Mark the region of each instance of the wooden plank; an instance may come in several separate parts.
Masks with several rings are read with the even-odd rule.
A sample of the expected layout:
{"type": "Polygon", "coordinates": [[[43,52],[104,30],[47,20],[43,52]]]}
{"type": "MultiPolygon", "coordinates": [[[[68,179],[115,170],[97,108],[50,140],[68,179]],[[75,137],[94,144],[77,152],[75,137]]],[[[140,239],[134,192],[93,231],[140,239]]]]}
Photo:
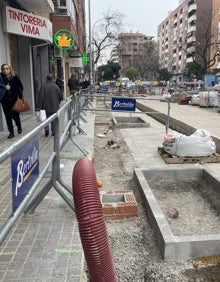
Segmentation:
{"type": "Polygon", "coordinates": [[[163,147],[158,147],[158,152],[166,163],[169,164],[183,164],[202,163],[219,163],[220,161],[220,155],[217,153],[214,154],[209,156],[187,157],[183,157],[172,155],[164,151],[163,147]]]}

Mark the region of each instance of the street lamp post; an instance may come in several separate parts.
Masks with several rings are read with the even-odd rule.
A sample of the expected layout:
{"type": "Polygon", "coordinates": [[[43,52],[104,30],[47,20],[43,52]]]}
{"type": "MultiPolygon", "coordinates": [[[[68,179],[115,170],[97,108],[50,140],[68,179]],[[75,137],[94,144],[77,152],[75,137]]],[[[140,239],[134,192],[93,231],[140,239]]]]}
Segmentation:
{"type": "MultiPolygon", "coordinates": [[[[90,65],[89,76],[90,86],[92,86],[93,81],[91,80],[93,80],[92,77],[92,63],[93,65],[92,60],[93,60],[92,49],[91,34],[91,11],[90,0],[88,1],[89,17],[89,45],[90,61],[90,65]]],[[[91,89],[91,87],[89,88],[91,89]]]]}
{"type": "Polygon", "coordinates": [[[89,76],[90,84],[92,87],[94,80],[94,51],[92,45],[93,44],[92,42],[94,33],[93,33],[95,25],[99,22],[105,20],[110,21],[113,17],[104,18],[97,20],[93,25],[91,29],[91,9],[90,0],[88,0],[88,5],[89,23],[89,44],[90,62],[90,69],[89,76]]]}
{"type": "MultiPolygon", "coordinates": [[[[92,80],[94,83],[95,79],[95,71],[94,56],[94,48],[91,47],[91,65],[92,69],[91,67],[92,73],[92,80]]],[[[110,21],[113,17],[110,16],[106,18],[102,18],[96,21],[95,22],[92,27],[91,32],[91,38],[92,36],[91,40],[93,40],[94,36],[94,29],[97,23],[101,22],[102,21],[110,21]]],[[[91,44],[92,46],[92,41],[91,44]]]]}
{"type": "Polygon", "coordinates": [[[91,29],[91,9],[90,0],[88,0],[88,4],[89,24],[89,46],[90,62],[90,68],[89,77],[91,87],[93,85],[94,75],[94,51],[92,47],[93,34],[94,28],[96,24],[104,19],[97,20],[93,25],[91,29]]]}
{"type": "MultiPolygon", "coordinates": [[[[95,71],[94,56],[94,49],[95,48],[91,47],[91,68],[92,82],[95,82],[95,71]]],[[[97,23],[102,21],[106,19],[103,18],[101,19],[100,19],[96,21],[95,22],[92,27],[91,31],[91,35],[92,39],[90,40],[93,40],[94,36],[94,28],[97,23]]],[[[92,47],[92,42],[91,45],[92,47]]]]}

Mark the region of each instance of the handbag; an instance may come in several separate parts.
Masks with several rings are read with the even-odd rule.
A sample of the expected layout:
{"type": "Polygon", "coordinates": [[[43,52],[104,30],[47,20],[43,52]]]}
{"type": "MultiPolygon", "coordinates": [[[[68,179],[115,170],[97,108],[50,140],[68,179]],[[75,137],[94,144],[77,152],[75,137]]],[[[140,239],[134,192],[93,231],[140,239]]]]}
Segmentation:
{"type": "Polygon", "coordinates": [[[16,112],[25,112],[30,111],[30,107],[28,103],[24,98],[25,97],[20,98],[22,99],[18,98],[13,107],[12,110],[16,112]]]}
{"type": "Polygon", "coordinates": [[[45,110],[38,110],[40,111],[36,111],[36,117],[37,121],[41,121],[39,122],[46,120],[46,114],[45,110]]]}

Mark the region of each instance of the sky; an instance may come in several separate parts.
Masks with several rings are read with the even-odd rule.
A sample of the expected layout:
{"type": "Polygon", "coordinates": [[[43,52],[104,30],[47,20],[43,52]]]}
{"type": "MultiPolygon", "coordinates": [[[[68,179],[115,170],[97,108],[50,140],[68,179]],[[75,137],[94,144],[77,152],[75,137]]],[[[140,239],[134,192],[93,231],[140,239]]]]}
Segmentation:
{"type": "Polygon", "coordinates": [[[178,7],[180,0],[127,0],[86,0],[87,4],[86,12],[87,16],[87,23],[88,21],[88,1],[90,1],[91,26],[98,20],[103,18],[104,14],[110,9],[112,11],[118,11],[124,15],[124,28],[123,32],[139,32],[144,34],[148,36],[152,36],[157,37],[157,30],[158,26],[168,15],[169,11],[173,11],[174,9],[178,7]]]}

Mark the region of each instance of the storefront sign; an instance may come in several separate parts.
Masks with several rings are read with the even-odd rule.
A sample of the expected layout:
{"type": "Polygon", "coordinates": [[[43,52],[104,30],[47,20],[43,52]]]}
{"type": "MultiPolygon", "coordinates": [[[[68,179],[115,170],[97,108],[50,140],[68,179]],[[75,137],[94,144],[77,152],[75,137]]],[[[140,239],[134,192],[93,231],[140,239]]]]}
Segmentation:
{"type": "Polygon", "coordinates": [[[54,35],[53,42],[54,40],[54,45],[58,48],[62,50],[68,50],[72,49],[72,48],[75,44],[75,40],[74,36],[72,32],[66,29],[59,29],[54,35]]]}
{"type": "Polygon", "coordinates": [[[52,28],[52,24],[48,18],[43,17],[20,10],[16,9],[7,6],[4,8],[3,29],[6,32],[16,34],[23,36],[27,36],[29,37],[36,38],[44,40],[51,42],[53,41],[52,28]]]}
{"type": "Polygon", "coordinates": [[[84,66],[88,65],[89,61],[90,63],[90,58],[88,54],[87,53],[83,53],[82,58],[83,65],[86,65],[84,66]]]}
{"type": "Polygon", "coordinates": [[[70,68],[71,67],[82,68],[83,66],[82,62],[82,58],[80,57],[76,58],[69,58],[68,60],[70,68]]]}

